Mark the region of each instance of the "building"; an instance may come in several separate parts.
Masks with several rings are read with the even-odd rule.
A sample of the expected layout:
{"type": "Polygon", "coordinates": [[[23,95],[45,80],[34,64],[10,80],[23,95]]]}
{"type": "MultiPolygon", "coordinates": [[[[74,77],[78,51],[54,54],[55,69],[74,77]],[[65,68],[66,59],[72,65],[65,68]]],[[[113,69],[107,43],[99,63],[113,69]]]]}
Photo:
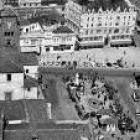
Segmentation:
{"type": "Polygon", "coordinates": [[[37,18],[36,20],[30,19],[32,20],[27,20],[20,23],[21,27],[20,44],[21,52],[33,52],[40,53],[41,42],[43,37],[43,30],[41,26],[41,24],[39,20],[39,17],[37,21],[37,18]]]}
{"type": "Polygon", "coordinates": [[[32,99],[37,99],[38,97],[37,86],[37,82],[35,78],[37,77],[37,63],[35,66],[36,60],[31,55],[27,55],[29,56],[22,54],[23,55],[16,53],[7,53],[1,52],[0,63],[0,100],[12,100],[27,99],[31,98],[32,99]],[[26,75],[31,77],[28,78],[25,78],[26,75]],[[32,58],[32,63],[31,61],[32,58]]]}
{"type": "Polygon", "coordinates": [[[37,7],[41,6],[41,0],[19,0],[19,6],[22,7],[37,7]]]}
{"type": "Polygon", "coordinates": [[[87,1],[85,4],[79,3],[73,0],[69,0],[66,5],[66,14],[68,25],[74,31],[78,34],[79,38],[79,43],[81,47],[105,47],[103,46],[111,47],[128,46],[133,45],[133,39],[132,41],[133,32],[135,27],[136,17],[137,13],[135,9],[135,6],[131,5],[129,1],[127,0],[118,0],[114,1],[108,0],[105,2],[102,0],[87,1]]]}
{"type": "Polygon", "coordinates": [[[19,65],[17,65],[13,62],[8,59],[4,56],[1,56],[0,59],[1,63],[0,64],[0,100],[13,100],[20,99],[20,97],[23,97],[24,91],[23,92],[24,79],[23,68],[19,65]]]}
{"type": "Polygon", "coordinates": [[[16,64],[21,65],[22,65],[24,72],[24,74],[29,76],[33,78],[37,78],[38,76],[38,61],[36,55],[37,54],[31,53],[13,53],[15,52],[6,54],[6,57],[8,57],[16,63],[16,64]]]}
{"type": "Polygon", "coordinates": [[[5,7],[1,10],[0,15],[0,35],[1,37],[0,42],[0,46],[4,48],[5,50],[9,50],[20,51],[19,45],[20,35],[20,29],[18,15],[13,9],[11,6],[3,6],[5,7]]]}
{"type": "Polygon", "coordinates": [[[29,76],[25,76],[24,81],[24,98],[27,99],[40,99],[41,96],[39,96],[38,91],[37,79],[33,78],[29,76]]]}
{"type": "Polygon", "coordinates": [[[21,21],[20,24],[21,25],[20,32],[20,44],[21,52],[32,52],[41,53],[46,55],[47,52],[54,53],[69,52],[73,52],[75,48],[76,36],[74,32],[64,24],[65,22],[65,18],[59,15],[54,12],[53,12],[49,15],[45,15],[47,16],[42,15],[41,17],[36,17],[29,19],[25,21],[21,21]]]}
{"type": "Polygon", "coordinates": [[[53,123],[39,123],[35,125],[37,126],[35,130],[36,131],[31,132],[29,129],[31,124],[30,123],[16,124],[7,125],[7,127],[1,132],[4,132],[5,140],[10,140],[8,139],[15,140],[13,139],[18,138],[19,140],[26,139],[39,139],[45,140],[46,138],[50,140],[51,139],[56,139],[60,140],[64,139],[73,140],[78,140],[84,137],[87,140],[89,139],[87,133],[82,131],[85,129],[84,126],[75,124],[56,124],[52,122],[53,123]]]}
{"type": "Polygon", "coordinates": [[[43,43],[46,44],[42,49],[42,54],[45,54],[45,52],[56,53],[71,52],[73,52],[75,49],[76,36],[74,32],[66,26],[59,26],[59,27],[52,31],[52,35],[50,40],[48,36],[48,40],[46,37],[46,41],[43,43]]]}

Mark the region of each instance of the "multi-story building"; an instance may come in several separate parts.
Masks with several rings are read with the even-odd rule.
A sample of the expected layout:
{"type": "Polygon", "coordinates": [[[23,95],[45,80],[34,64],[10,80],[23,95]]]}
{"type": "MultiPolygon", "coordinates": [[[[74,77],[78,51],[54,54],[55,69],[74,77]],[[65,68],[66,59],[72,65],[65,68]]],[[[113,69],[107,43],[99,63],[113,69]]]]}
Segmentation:
{"type": "Polygon", "coordinates": [[[0,43],[0,47],[4,47],[6,49],[12,49],[18,51],[19,51],[20,48],[19,47],[20,32],[20,28],[19,23],[18,14],[13,10],[11,6],[6,6],[2,9],[4,10],[1,10],[0,15],[0,37],[1,35],[0,43]]]}
{"type": "Polygon", "coordinates": [[[50,32],[50,34],[47,33],[46,37],[45,35],[46,38],[43,43],[42,54],[44,54],[49,51],[51,52],[49,53],[58,53],[69,52],[73,52],[75,49],[76,36],[74,32],[66,26],[59,26],[59,27],[54,30],[55,31],[50,32]]]}
{"type": "Polygon", "coordinates": [[[80,46],[87,47],[91,47],[116,46],[126,46],[134,44],[132,38],[135,25],[137,12],[135,11],[135,7],[129,4],[131,3],[127,0],[116,0],[112,2],[111,0],[99,0],[89,1],[83,6],[73,0],[69,0],[66,5],[66,16],[68,21],[67,25],[71,28],[78,34],[80,43],[80,46]]]}
{"type": "Polygon", "coordinates": [[[22,7],[36,7],[41,6],[41,0],[19,0],[19,6],[22,7]]]}
{"type": "Polygon", "coordinates": [[[74,32],[71,29],[64,25],[62,25],[62,21],[64,21],[64,18],[59,15],[53,14],[56,17],[51,17],[50,15],[41,17],[39,18],[33,18],[29,20],[20,22],[21,27],[20,28],[21,33],[20,36],[20,44],[21,52],[33,52],[46,54],[46,52],[52,52],[50,53],[61,52],[69,52],[74,51],[75,46],[76,36],[74,32]]]}

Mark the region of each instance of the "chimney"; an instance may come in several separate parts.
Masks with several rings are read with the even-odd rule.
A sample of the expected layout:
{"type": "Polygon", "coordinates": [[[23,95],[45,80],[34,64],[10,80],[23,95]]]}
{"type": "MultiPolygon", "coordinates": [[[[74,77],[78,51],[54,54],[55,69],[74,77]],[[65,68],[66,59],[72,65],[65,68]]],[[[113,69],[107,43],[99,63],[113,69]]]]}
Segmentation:
{"type": "Polygon", "coordinates": [[[51,107],[51,103],[47,103],[47,110],[48,118],[51,119],[52,119],[51,107]]]}

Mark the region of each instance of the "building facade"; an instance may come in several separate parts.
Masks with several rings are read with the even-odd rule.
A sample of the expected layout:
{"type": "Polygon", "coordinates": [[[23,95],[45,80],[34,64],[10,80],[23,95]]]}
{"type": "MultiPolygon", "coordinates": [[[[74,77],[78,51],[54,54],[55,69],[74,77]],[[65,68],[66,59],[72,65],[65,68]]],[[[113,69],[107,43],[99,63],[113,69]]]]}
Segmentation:
{"type": "Polygon", "coordinates": [[[41,6],[41,0],[19,0],[19,6],[22,7],[36,7],[41,6]]]}
{"type": "Polygon", "coordinates": [[[23,73],[0,73],[0,100],[13,100],[22,99],[24,96],[24,92],[23,88],[24,82],[24,77],[23,73]]]}
{"type": "Polygon", "coordinates": [[[45,54],[46,52],[55,53],[71,52],[73,52],[75,49],[76,36],[74,32],[66,26],[61,26],[57,28],[53,31],[49,33],[51,34],[46,33],[45,36],[46,37],[44,41],[41,43],[43,44],[42,47],[43,45],[42,50],[42,54],[45,54]]]}
{"type": "Polygon", "coordinates": [[[3,10],[1,10],[0,19],[0,25],[1,23],[0,30],[0,35],[1,37],[0,42],[0,46],[5,48],[6,49],[12,49],[18,51],[19,51],[20,47],[19,49],[20,32],[19,22],[17,13],[10,7],[12,6],[5,6],[3,10]]]}
{"type": "Polygon", "coordinates": [[[36,99],[38,98],[37,85],[37,79],[36,81],[37,73],[37,62],[35,55],[24,54],[12,52],[13,53],[5,53],[3,50],[0,55],[0,100],[12,100],[29,99],[36,99]],[[26,78],[27,76],[28,78],[28,79],[26,78]],[[28,55],[28,57],[26,56],[28,55]]]}
{"type": "Polygon", "coordinates": [[[111,47],[124,46],[132,45],[133,41],[132,40],[133,33],[135,26],[137,13],[134,6],[130,6],[129,7],[128,2],[118,0],[116,4],[115,3],[111,4],[109,0],[105,2],[108,4],[103,3],[102,0],[98,0],[93,1],[86,7],[87,6],[82,6],[75,2],[71,0],[69,0],[67,4],[66,5],[66,15],[68,22],[68,26],[70,27],[78,34],[80,46],[95,47],[102,47],[107,46],[111,47]]]}

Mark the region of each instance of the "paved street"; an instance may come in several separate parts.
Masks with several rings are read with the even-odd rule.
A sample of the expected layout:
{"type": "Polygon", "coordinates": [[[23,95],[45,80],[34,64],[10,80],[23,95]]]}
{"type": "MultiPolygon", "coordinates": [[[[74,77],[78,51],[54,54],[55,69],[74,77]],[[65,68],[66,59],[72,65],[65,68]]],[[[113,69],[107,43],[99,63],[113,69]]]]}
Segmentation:
{"type": "Polygon", "coordinates": [[[69,101],[72,101],[68,98],[68,94],[66,88],[61,82],[61,81],[53,76],[48,75],[44,74],[43,75],[43,83],[45,88],[43,92],[45,97],[46,101],[52,104],[52,114],[53,114],[52,116],[54,120],[78,120],[79,118],[73,104],[69,101]],[[47,88],[46,86],[47,83],[47,88]]]}

